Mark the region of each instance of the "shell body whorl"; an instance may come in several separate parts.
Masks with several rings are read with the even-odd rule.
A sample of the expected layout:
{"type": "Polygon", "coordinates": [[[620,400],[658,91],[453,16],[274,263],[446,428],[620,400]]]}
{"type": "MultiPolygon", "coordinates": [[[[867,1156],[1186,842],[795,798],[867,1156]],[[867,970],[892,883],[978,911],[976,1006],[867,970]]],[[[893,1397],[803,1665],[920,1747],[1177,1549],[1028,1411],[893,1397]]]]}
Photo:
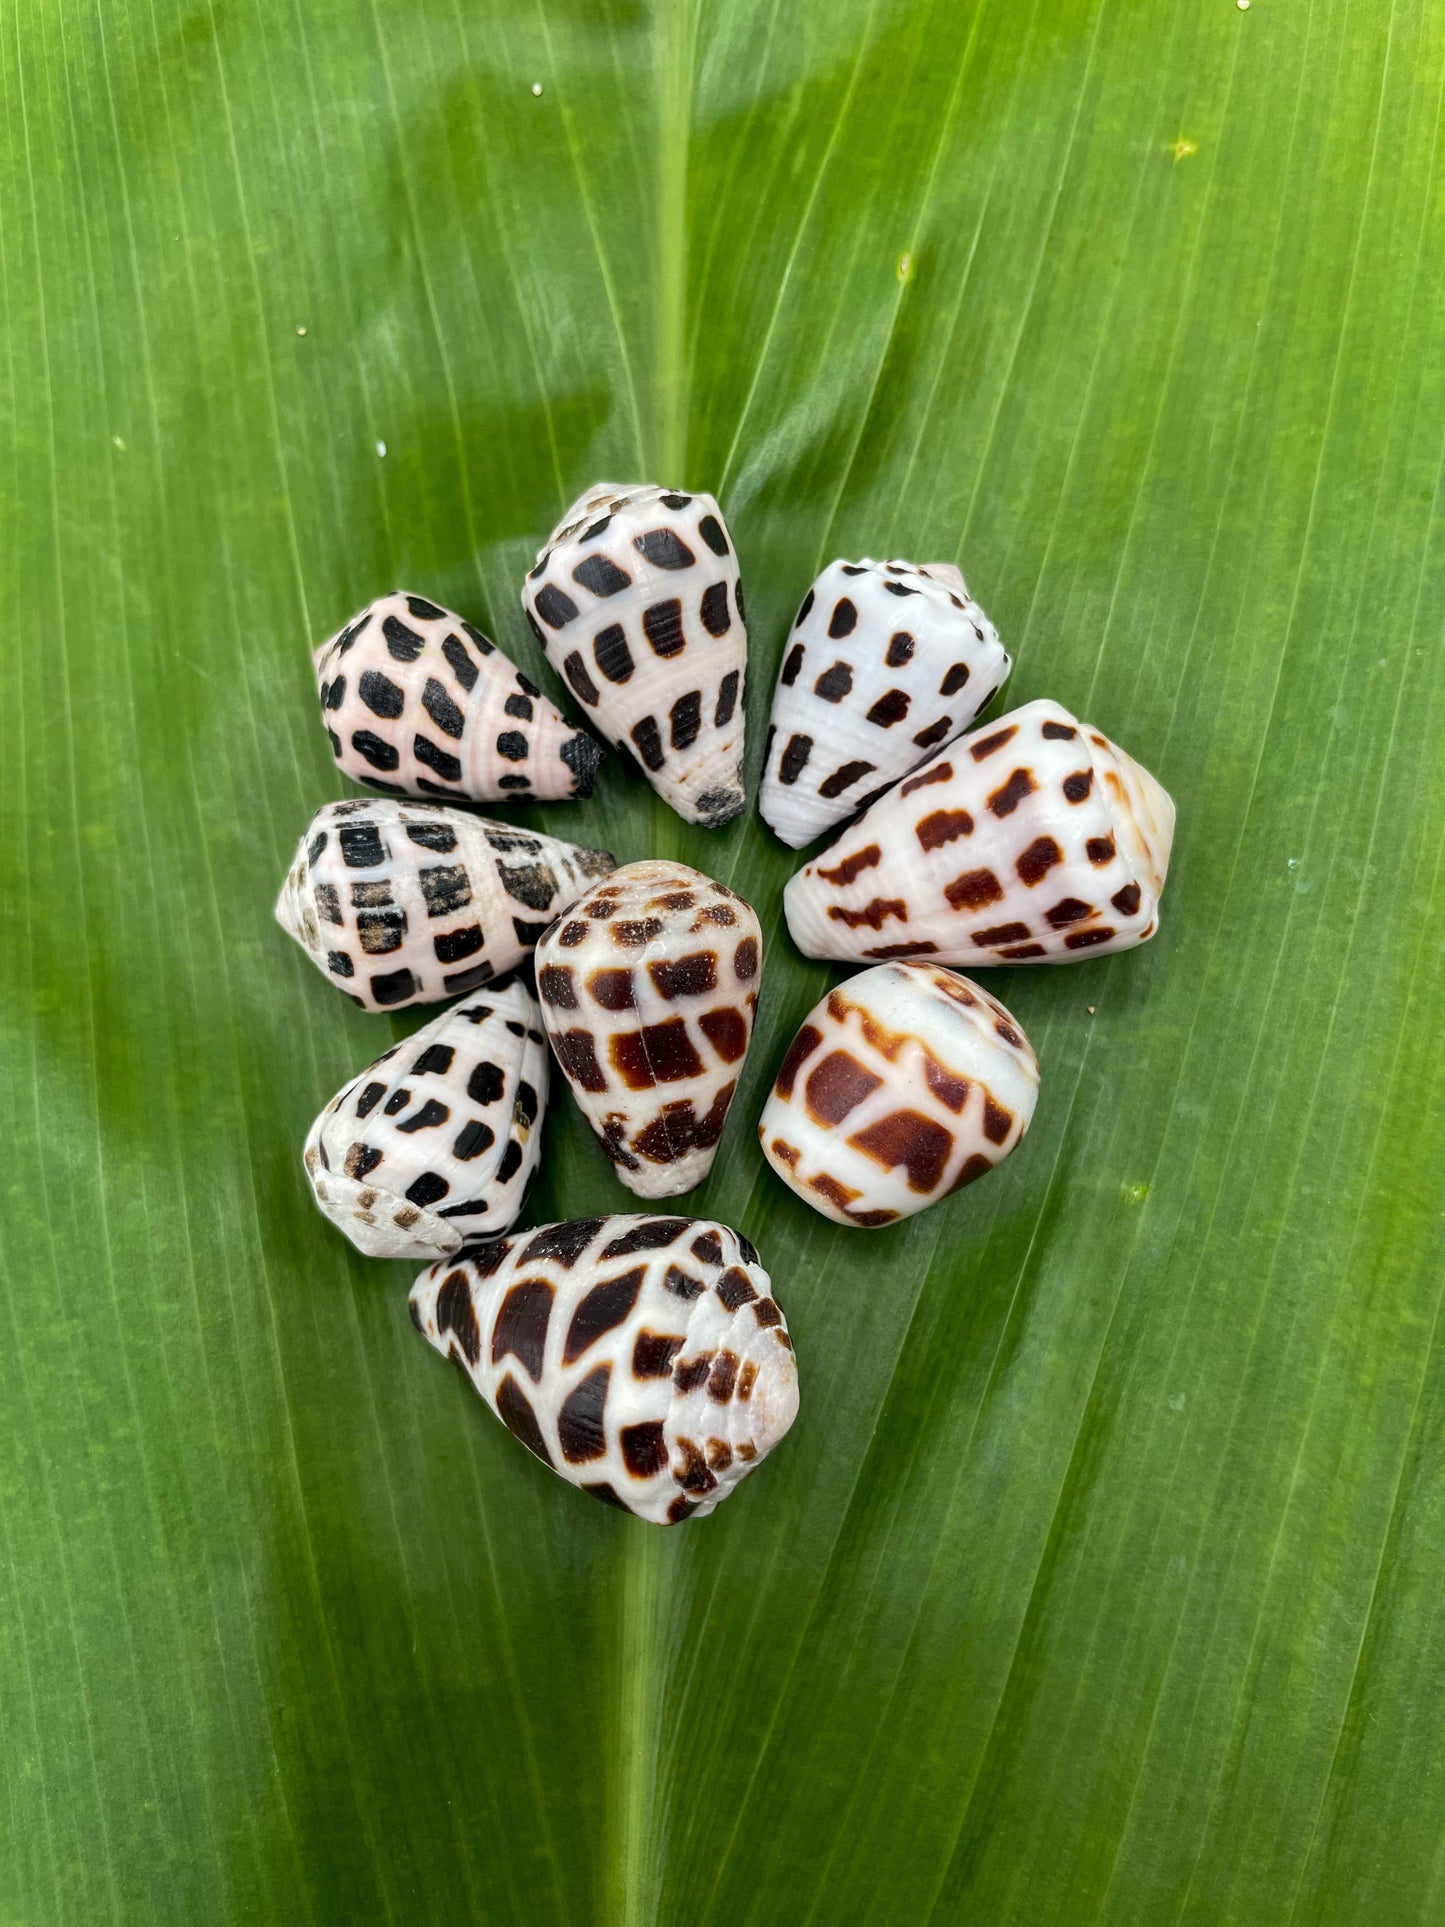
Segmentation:
{"type": "Polygon", "coordinates": [[[1007,680],[1012,664],[988,618],[970,596],[958,568],[947,564],[878,563],[866,558],[859,562],[834,561],[806,594],[784,649],[774,698],[758,808],[783,843],[800,848],[867,804],[969,726],[1007,680]]]}
{"type": "Polygon", "coordinates": [[[505,1232],[517,1216],[539,1160],[549,1081],[549,1058],[535,999],[523,981],[509,976],[445,1012],[382,1055],[348,1083],[315,1119],[306,1141],[302,1162],[318,1207],[362,1252],[377,1258],[436,1259],[457,1251],[464,1241],[505,1232]]]}
{"type": "Polygon", "coordinates": [[[1135,947],[1154,936],[1173,834],[1175,805],[1154,777],[1122,750],[1053,701],[1039,700],[1013,710],[951,744],[879,800],[791,879],[784,893],[785,915],[794,940],[806,955],[862,962],[910,957],[970,967],[1075,961],[1135,947]]]}
{"type": "Polygon", "coordinates": [[[437,1263],[417,1278],[409,1301],[414,1324],[435,1348],[461,1365],[485,1402],[532,1453],[574,1486],[653,1523],[668,1524],[713,1510],[789,1429],[798,1408],[797,1368],[785,1322],[755,1248],[732,1229],[712,1220],[623,1215],[546,1225],[437,1263]]]}
{"type": "Polygon", "coordinates": [[[598,483],[575,502],[545,543],[521,590],[524,611],[544,652],[602,733],[639,765],[656,791],[687,821],[714,827],[731,820],[746,804],[742,776],[747,638],[737,558],[719,506],[711,496],[649,486],[598,483]]]}
{"type": "Polygon", "coordinates": [[[333,802],[319,808],[301,839],[274,911],[277,919],[325,975],[363,1009],[375,1011],[441,1000],[469,992],[516,967],[558,913],[615,864],[609,854],[431,804],[378,798],[333,802]]]}
{"type": "Polygon", "coordinates": [[[590,888],[544,936],[537,949],[537,980],[545,1030],[579,1105],[625,1186],[644,1199],[678,1195],[702,1183],[713,1163],[751,1038],[763,957],[757,916],[743,899],[687,865],[657,859],[625,865],[590,888]]]}
{"type": "Polygon", "coordinates": [[[462,801],[541,801],[590,796],[602,748],[590,735],[573,727],[499,647],[466,620],[420,596],[399,591],[376,600],[313,653],[323,720],[337,763],[353,779],[385,792],[462,801]]]}
{"type": "Polygon", "coordinates": [[[934,965],[898,962],[866,969],[829,993],[809,1014],[785,1055],[757,1126],[764,1154],[782,1179],[809,1205],[840,1224],[873,1229],[909,1216],[984,1175],[1015,1148],[1031,1122],[1039,1086],[1038,1062],[1020,1026],[1007,1010],[975,982],[934,965]]]}

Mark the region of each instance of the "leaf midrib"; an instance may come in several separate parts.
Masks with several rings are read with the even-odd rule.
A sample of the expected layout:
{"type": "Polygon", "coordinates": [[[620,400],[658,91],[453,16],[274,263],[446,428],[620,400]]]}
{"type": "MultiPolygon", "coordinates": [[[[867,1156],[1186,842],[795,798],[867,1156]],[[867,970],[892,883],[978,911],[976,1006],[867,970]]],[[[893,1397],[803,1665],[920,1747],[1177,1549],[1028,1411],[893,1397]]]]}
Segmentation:
{"type": "MultiPolygon", "coordinates": [[[[617,1722],[607,1847],[606,1916],[620,1927],[644,1927],[656,1917],[657,1864],[653,1850],[661,1681],[659,1623],[662,1535],[658,1529],[640,1521],[625,1525],[620,1591],[617,1722]]],[[[657,326],[653,432],[638,441],[649,453],[653,473],[640,479],[686,489],[689,361],[686,326],[688,249],[687,192],[693,94],[696,15],[693,0],[659,0],[653,80],[657,91],[657,326]]],[[[653,800],[653,843],[661,854],[674,845],[677,825],[666,804],[653,800]]]]}

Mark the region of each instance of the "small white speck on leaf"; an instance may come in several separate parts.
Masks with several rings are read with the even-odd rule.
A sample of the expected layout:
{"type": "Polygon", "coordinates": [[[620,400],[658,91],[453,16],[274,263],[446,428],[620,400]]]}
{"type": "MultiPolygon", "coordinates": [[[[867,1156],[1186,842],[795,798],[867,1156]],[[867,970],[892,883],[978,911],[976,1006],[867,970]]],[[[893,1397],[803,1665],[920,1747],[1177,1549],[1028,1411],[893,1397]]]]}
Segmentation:
{"type": "Polygon", "coordinates": [[[1197,143],[1181,134],[1173,144],[1171,150],[1175,161],[1177,162],[1197,152],[1197,143]]]}
{"type": "Polygon", "coordinates": [[[1170,1396],[1167,1401],[1170,1409],[1175,1412],[1181,1412],[1185,1409],[1187,1398],[1185,1393],[1181,1392],[1170,1396]]]}
{"type": "Polygon", "coordinates": [[[1295,869],[1298,865],[1299,859],[1295,857],[1289,857],[1287,860],[1287,867],[1291,870],[1295,869]]]}
{"type": "Polygon", "coordinates": [[[384,440],[378,440],[375,445],[377,456],[383,458],[387,455],[387,445],[384,440]]]}
{"type": "Polygon", "coordinates": [[[914,259],[912,253],[905,250],[898,258],[896,269],[897,280],[902,284],[906,284],[912,277],[914,269],[914,259]]]}
{"type": "Polygon", "coordinates": [[[1150,1186],[1142,1181],[1125,1182],[1121,1187],[1121,1195],[1124,1202],[1133,1205],[1140,1205],[1145,1201],[1149,1193],[1150,1186]]]}
{"type": "Polygon", "coordinates": [[[297,324],[295,331],[298,337],[305,337],[309,331],[305,324],[297,324]]]}
{"type": "Polygon", "coordinates": [[[118,450],[124,452],[127,445],[119,435],[114,435],[111,437],[112,445],[118,450]]]}
{"type": "Polygon", "coordinates": [[[542,96],[543,90],[542,82],[534,82],[531,88],[532,96],[537,97],[542,96]]]}
{"type": "Polygon", "coordinates": [[[1087,1007],[1088,1014],[1093,1015],[1096,1013],[1096,1006],[1089,1006],[1087,1007]]]}
{"type": "Polygon", "coordinates": [[[1251,0],[1236,0],[1237,10],[1244,11],[1250,10],[1251,0]]]}

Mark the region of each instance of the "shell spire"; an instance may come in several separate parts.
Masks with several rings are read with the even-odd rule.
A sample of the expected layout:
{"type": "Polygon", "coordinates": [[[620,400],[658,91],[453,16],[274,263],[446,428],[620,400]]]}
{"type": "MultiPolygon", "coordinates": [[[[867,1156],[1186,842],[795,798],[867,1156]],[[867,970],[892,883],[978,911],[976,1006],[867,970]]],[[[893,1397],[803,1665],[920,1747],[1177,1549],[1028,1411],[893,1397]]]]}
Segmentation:
{"type": "Polygon", "coordinates": [[[712,496],[646,486],[601,483],[579,497],[547,540],[523,585],[522,604],[540,645],[603,733],[640,765],[654,788],[684,820],[713,828],[734,818],[746,805],[742,774],[747,636],[738,561],[720,509],[712,496]]]}
{"type": "Polygon", "coordinates": [[[485,992],[449,1009],[376,1059],[337,1094],[314,1121],[302,1160],[317,1206],[361,1251],[372,1257],[428,1260],[451,1255],[467,1240],[505,1232],[517,1217],[539,1161],[548,1091],[549,1059],[535,998],[519,977],[489,983],[485,992]]]}
{"type": "Polygon", "coordinates": [[[784,1436],[799,1407],[797,1369],[787,1326],[755,1247],[744,1237],[714,1220],[624,1215],[554,1223],[440,1262],[418,1277],[409,1299],[413,1323],[435,1349],[460,1364],[487,1405],[535,1456],[570,1483],[613,1506],[660,1525],[711,1512],[784,1436]]]}
{"type": "Polygon", "coordinates": [[[543,801],[589,796],[603,749],[591,736],[569,724],[557,708],[490,639],[461,617],[418,595],[398,591],[373,602],[313,654],[323,720],[337,764],[350,778],[385,792],[464,801],[543,801]]]}
{"type": "Polygon", "coordinates": [[[970,596],[961,573],[951,564],[878,563],[866,558],[859,562],[835,561],[818,577],[803,600],[783,654],[773,704],[759,800],[760,814],[783,842],[798,849],[864,807],[966,728],[994,697],[1011,672],[1011,661],[986,615],[970,596]]]}
{"type": "Polygon", "coordinates": [[[324,974],[362,1008],[373,1012],[465,994],[516,967],[548,926],[596,879],[615,868],[611,854],[431,804],[379,798],[328,803],[317,810],[297,849],[275,908],[276,918],[324,974]]]}
{"type": "Polygon", "coordinates": [[[817,1211],[841,1224],[873,1229],[912,1215],[986,1174],[1017,1146],[1031,1122],[1039,1086],[1038,1061],[1017,1020],[980,985],[937,966],[899,961],[864,970],[830,992],[808,1015],[784,1057],[758,1126],[764,1154],[785,1183],[817,1211]]]}
{"type": "Polygon", "coordinates": [[[761,929],[752,907],[725,887],[680,862],[648,860],[624,866],[594,886],[546,933],[537,950],[537,980],[545,1027],[574,1096],[625,1186],[644,1199],[676,1195],[700,1185],[712,1166],[750,1042],[761,970],[761,929]]]}
{"type": "Polygon", "coordinates": [[[1136,947],[1155,934],[1176,817],[1173,802],[1154,777],[1117,746],[1055,702],[1039,700],[1010,712],[947,747],[881,799],[789,881],[783,898],[790,933],[805,955],[858,961],[912,958],[975,966],[1068,962],[1136,947]]]}

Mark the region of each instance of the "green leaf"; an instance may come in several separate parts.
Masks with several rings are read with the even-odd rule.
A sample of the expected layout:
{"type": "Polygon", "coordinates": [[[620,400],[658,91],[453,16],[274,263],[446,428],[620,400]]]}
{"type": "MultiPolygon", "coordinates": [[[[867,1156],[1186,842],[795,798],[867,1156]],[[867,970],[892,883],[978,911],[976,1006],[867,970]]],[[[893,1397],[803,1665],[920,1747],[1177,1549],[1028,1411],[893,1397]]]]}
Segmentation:
{"type": "MultiPolygon", "coordinates": [[[[1444,1913],[1445,1615],[1441,890],[1445,397],[1444,7],[1436,0],[1209,0],[727,0],[15,0],[0,32],[0,582],[6,619],[0,968],[5,1306],[0,1338],[0,1917],[7,1921],[886,1923],[1408,1923],[1444,1913]],[[1045,1079],[1029,1140],[993,1179],[894,1231],[846,1233],[806,1210],[762,1166],[751,1125],[780,1050],[833,973],[793,954],[779,911],[792,860],[753,817],[713,835],[687,829],[612,761],[592,802],[526,817],[564,835],[692,860],[749,896],[772,934],[759,1032],[717,1172],[691,1202],[758,1241],[797,1339],[804,1403],[794,1435],[716,1518],[665,1535],[586,1503],[528,1458],[408,1327],[405,1268],[365,1263],[311,1209],[297,1155],[313,1112],[402,1023],[362,1017],[271,923],[273,893],[309,812],[341,789],[317,721],[306,647],[397,582],[465,610],[540,675],[516,596],[534,547],[574,492],[603,475],[716,490],[739,543],[752,617],[754,775],[781,638],[812,573],[836,553],[957,559],[1018,660],[1011,699],[1057,696],[1157,771],[1181,810],[1161,934],[1138,955],[988,978],[1030,1031],[1045,1079]]],[[[561,1096],[538,1217],[629,1204],[561,1096]]]]}

